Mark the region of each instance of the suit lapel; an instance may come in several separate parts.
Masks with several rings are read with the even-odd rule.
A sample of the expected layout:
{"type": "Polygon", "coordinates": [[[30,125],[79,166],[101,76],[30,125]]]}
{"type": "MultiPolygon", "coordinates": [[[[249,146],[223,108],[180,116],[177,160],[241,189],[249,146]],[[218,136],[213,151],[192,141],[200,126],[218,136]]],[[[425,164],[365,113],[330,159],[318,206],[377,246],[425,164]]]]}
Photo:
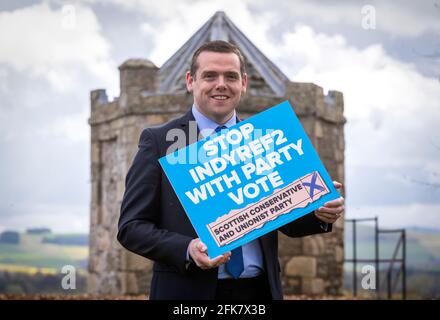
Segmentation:
{"type": "Polygon", "coordinates": [[[179,122],[180,128],[184,130],[185,135],[186,139],[186,146],[187,146],[197,141],[200,134],[200,132],[199,127],[198,127],[193,114],[191,107],[187,112],[186,114],[181,117],[179,122]]]}

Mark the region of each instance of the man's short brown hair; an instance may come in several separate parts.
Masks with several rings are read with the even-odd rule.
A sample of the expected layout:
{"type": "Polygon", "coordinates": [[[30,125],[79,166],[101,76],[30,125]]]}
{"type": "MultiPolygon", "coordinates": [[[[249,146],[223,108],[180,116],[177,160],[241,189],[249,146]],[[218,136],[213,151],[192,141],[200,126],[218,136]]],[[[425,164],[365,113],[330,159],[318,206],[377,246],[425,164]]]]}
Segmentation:
{"type": "Polygon", "coordinates": [[[237,55],[239,59],[240,65],[240,71],[242,78],[246,71],[245,68],[245,61],[243,56],[241,52],[237,46],[228,42],[219,40],[211,41],[205,43],[197,49],[193,55],[190,68],[190,74],[194,79],[198,66],[197,59],[201,52],[206,51],[224,53],[233,53],[237,55]]]}

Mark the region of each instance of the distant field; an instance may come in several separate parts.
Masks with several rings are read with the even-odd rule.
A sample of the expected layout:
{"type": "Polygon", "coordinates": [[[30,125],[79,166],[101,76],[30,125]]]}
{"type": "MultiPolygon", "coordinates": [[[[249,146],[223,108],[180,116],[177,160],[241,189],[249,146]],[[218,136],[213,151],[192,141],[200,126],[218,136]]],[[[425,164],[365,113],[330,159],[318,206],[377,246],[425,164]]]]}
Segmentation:
{"type": "MultiPolygon", "coordinates": [[[[428,271],[440,271],[440,233],[431,232],[427,233],[407,230],[406,257],[407,267],[414,269],[428,271]]],[[[375,254],[374,249],[374,228],[366,226],[358,226],[357,239],[357,258],[373,259],[375,254]]],[[[398,239],[396,235],[384,235],[382,234],[379,239],[379,253],[381,259],[390,259],[393,255],[398,239]]],[[[345,230],[345,259],[352,259],[353,255],[353,249],[352,230],[348,225],[345,230]]],[[[350,263],[347,263],[344,268],[349,271],[351,268],[350,263]]],[[[401,257],[401,250],[397,253],[397,258],[401,257]]]]}
{"type": "MultiPolygon", "coordinates": [[[[440,298],[440,232],[433,231],[413,230],[407,230],[406,266],[407,270],[407,296],[414,299],[423,298],[440,298]]],[[[359,225],[357,231],[357,259],[374,259],[374,230],[372,227],[359,225]]],[[[381,259],[390,259],[394,252],[397,241],[397,236],[381,235],[379,239],[379,251],[381,259]]],[[[352,259],[353,255],[353,249],[352,230],[350,226],[346,226],[345,231],[345,259],[352,259]]],[[[353,263],[344,263],[344,269],[345,273],[344,278],[344,287],[348,292],[352,290],[353,268],[353,263]]],[[[382,263],[379,268],[383,274],[380,277],[381,281],[382,291],[386,289],[384,281],[387,278],[385,273],[389,267],[389,263],[382,263]]],[[[374,262],[357,264],[357,287],[361,289],[361,268],[366,264],[374,265],[374,262]]],[[[397,253],[397,258],[401,258],[401,250],[397,253]]],[[[395,268],[401,267],[399,263],[395,263],[395,268]]],[[[384,297],[387,294],[382,292],[384,297]]],[[[396,294],[400,292],[398,289],[396,294]]]]}
{"type": "MultiPolygon", "coordinates": [[[[19,244],[0,244],[0,293],[66,293],[60,290],[60,282],[62,277],[61,268],[66,265],[73,265],[77,271],[78,293],[86,293],[87,281],[88,240],[87,235],[61,235],[57,234],[43,235],[37,235],[21,234],[19,244]]],[[[408,296],[415,298],[440,298],[440,233],[408,230],[407,237],[407,282],[408,296]]],[[[374,237],[373,228],[366,226],[358,226],[357,247],[358,258],[374,258],[374,237]]],[[[382,236],[380,240],[380,258],[391,258],[396,242],[396,237],[382,236]]],[[[345,258],[350,259],[352,255],[352,235],[350,227],[346,225],[345,234],[345,258]]],[[[345,276],[344,288],[351,293],[352,269],[353,265],[345,262],[344,266],[345,276]]],[[[361,288],[361,270],[362,264],[358,264],[358,287],[361,288]]],[[[384,263],[381,267],[382,273],[386,270],[388,265],[384,263]]],[[[381,276],[382,282],[385,277],[381,276]]]]}
{"type": "Polygon", "coordinates": [[[42,241],[45,236],[41,235],[35,235],[21,234],[19,244],[0,244],[0,270],[33,273],[39,270],[44,273],[58,272],[64,265],[72,265],[79,269],[86,269],[88,256],[88,246],[84,245],[69,245],[49,243],[43,243],[42,241]]]}
{"type": "Polygon", "coordinates": [[[32,234],[20,234],[20,243],[16,244],[10,244],[0,243],[0,293],[15,294],[78,294],[85,293],[87,288],[87,278],[88,242],[88,235],[60,234],[46,234],[42,235],[32,234]],[[70,264],[76,268],[76,289],[71,292],[64,290],[61,286],[62,278],[66,275],[62,273],[62,267],[70,264]]]}
{"type": "Polygon", "coordinates": [[[46,275],[54,275],[59,273],[60,272],[58,269],[54,268],[47,268],[45,267],[41,268],[29,266],[22,265],[4,264],[0,264],[0,271],[14,272],[23,273],[30,275],[34,275],[38,273],[40,273],[46,275]]]}

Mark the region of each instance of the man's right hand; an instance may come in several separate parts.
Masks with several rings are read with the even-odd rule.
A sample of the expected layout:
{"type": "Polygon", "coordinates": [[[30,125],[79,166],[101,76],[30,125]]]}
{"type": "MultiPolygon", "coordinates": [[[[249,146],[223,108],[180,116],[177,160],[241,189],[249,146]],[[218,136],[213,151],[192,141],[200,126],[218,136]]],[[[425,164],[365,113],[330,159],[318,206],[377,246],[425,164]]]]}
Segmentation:
{"type": "Polygon", "coordinates": [[[207,254],[207,246],[201,242],[199,238],[196,238],[191,241],[188,248],[189,254],[194,262],[199,268],[204,269],[208,269],[215,268],[229,261],[231,254],[231,252],[224,253],[223,255],[220,255],[211,260],[207,254]]]}

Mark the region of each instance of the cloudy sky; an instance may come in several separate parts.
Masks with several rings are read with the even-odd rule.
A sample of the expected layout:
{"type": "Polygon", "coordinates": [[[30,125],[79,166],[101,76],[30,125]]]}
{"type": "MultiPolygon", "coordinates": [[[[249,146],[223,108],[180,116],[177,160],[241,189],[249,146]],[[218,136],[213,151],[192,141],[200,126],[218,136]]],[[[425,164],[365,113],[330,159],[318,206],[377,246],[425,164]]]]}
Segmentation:
{"type": "Polygon", "coordinates": [[[151,0],[17,1],[0,1],[0,230],[45,226],[61,232],[87,232],[89,223],[90,183],[89,159],[90,131],[87,121],[90,113],[89,91],[104,87],[112,98],[119,95],[118,65],[130,58],[147,58],[160,66],[208,19],[218,10],[224,11],[247,36],[294,81],[313,82],[328,90],[340,90],[345,94],[346,184],[347,217],[379,216],[382,227],[440,227],[440,1],[327,1],[257,0],[191,1],[151,0]]]}

